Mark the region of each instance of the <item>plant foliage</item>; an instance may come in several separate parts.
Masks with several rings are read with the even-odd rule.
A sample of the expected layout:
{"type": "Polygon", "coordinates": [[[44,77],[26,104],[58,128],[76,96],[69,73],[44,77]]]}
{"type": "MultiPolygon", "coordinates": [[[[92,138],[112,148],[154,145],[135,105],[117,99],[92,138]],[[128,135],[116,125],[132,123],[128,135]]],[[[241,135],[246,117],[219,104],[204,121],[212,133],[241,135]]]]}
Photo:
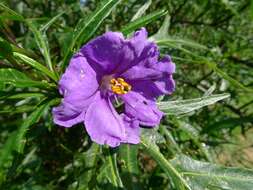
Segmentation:
{"type": "Polygon", "coordinates": [[[213,190],[253,190],[253,155],[252,142],[253,132],[252,128],[253,118],[253,45],[252,40],[253,22],[253,1],[243,0],[239,1],[225,0],[217,1],[201,0],[180,0],[176,1],[152,0],[145,1],[129,0],[87,0],[82,2],[71,0],[62,1],[34,0],[2,0],[0,4],[0,108],[0,189],[21,190],[33,189],[42,190],[131,189],[213,190]],[[128,36],[141,27],[147,27],[150,39],[159,45],[161,55],[170,54],[177,67],[175,78],[178,87],[173,95],[159,98],[158,105],[165,115],[160,125],[154,129],[142,129],[142,142],[138,145],[123,145],[114,149],[92,143],[81,124],[67,130],[53,124],[51,112],[52,107],[59,104],[61,98],[57,88],[58,80],[68,64],[70,58],[80,47],[91,39],[109,30],[120,31],[128,36]]]}

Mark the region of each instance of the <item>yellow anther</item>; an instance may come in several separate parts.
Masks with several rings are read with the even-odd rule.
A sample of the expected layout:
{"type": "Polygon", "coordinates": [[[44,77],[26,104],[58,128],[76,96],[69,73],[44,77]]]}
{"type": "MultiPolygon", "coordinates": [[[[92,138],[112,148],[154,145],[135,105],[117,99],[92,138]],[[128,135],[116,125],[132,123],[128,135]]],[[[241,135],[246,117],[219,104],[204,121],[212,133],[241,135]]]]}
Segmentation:
{"type": "Polygon", "coordinates": [[[131,85],[126,82],[123,78],[118,78],[116,79],[114,78],[110,80],[111,88],[112,91],[116,94],[124,94],[128,93],[131,89],[131,85]]]}

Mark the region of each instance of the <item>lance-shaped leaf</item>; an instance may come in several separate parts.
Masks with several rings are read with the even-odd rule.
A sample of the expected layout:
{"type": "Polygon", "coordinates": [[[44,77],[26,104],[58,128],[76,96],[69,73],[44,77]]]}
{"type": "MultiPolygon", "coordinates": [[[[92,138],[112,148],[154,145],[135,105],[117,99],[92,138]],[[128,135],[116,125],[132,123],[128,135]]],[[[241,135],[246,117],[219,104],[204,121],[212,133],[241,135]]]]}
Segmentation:
{"type": "Polygon", "coordinates": [[[14,56],[20,59],[25,62],[28,66],[29,65],[34,68],[42,72],[46,75],[52,79],[56,82],[58,81],[56,80],[58,80],[56,75],[46,67],[40,63],[33,59],[27,56],[17,52],[16,53],[15,51],[14,56]]]}
{"type": "Polygon", "coordinates": [[[0,10],[1,10],[5,13],[0,14],[0,19],[7,19],[19,21],[24,21],[24,20],[23,16],[12,10],[6,6],[2,3],[0,3],[0,10]]]}
{"type": "Polygon", "coordinates": [[[199,190],[208,189],[241,190],[252,190],[253,184],[253,170],[244,169],[238,168],[230,168],[204,162],[194,160],[189,157],[183,155],[179,155],[171,161],[174,167],[178,168],[177,169],[187,182],[193,190],[199,190]]]}
{"type": "Polygon", "coordinates": [[[6,58],[7,58],[12,55],[12,49],[11,44],[10,44],[5,40],[0,37],[0,60],[6,58]]]}
{"type": "Polygon", "coordinates": [[[9,163],[6,163],[11,160],[12,151],[15,145],[16,139],[16,133],[14,133],[16,132],[12,133],[9,137],[6,142],[0,150],[0,187],[3,181],[4,181],[6,177],[5,172],[5,167],[7,167],[6,164],[9,165],[9,163]]]}
{"type": "Polygon", "coordinates": [[[31,87],[46,88],[50,88],[49,82],[48,84],[47,82],[35,81],[33,80],[28,77],[23,73],[17,70],[9,68],[2,68],[4,69],[0,69],[0,85],[3,85],[8,84],[13,85],[13,86],[22,88],[27,87],[31,87]]]}
{"type": "Polygon", "coordinates": [[[20,127],[17,132],[16,141],[16,147],[15,147],[17,152],[22,153],[23,153],[24,148],[26,141],[25,136],[30,126],[38,122],[40,118],[41,118],[45,111],[49,109],[50,105],[54,104],[59,99],[54,99],[50,101],[46,100],[39,106],[25,119],[23,123],[20,127]]]}
{"type": "Polygon", "coordinates": [[[169,15],[167,15],[162,25],[157,33],[149,38],[151,40],[156,42],[160,47],[169,46],[168,44],[172,44],[176,46],[177,47],[181,47],[182,45],[188,47],[197,49],[201,49],[208,50],[208,48],[207,47],[203,45],[190,40],[185,39],[172,36],[170,36],[168,32],[169,30],[170,23],[170,19],[171,19],[169,15]]]}
{"type": "Polygon", "coordinates": [[[149,0],[147,1],[141,6],[133,17],[132,17],[131,21],[133,21],[139,18],[144,14],[145,14],[146,11],[150,6],[152,2],[152,0],[149,0]]]}
{"type": "Polygon", "coordinates": [[[160,10],[153,12],[138,19],[137,19],[123,27],[121,31],[122,31],[123,34],[127,35],[131,33],[137,29],[141,27],[146,25],[151,22],[158,19],[159,18],[166,15],[167,13],[167,11],[165,10],[160,10]]]}
{"type": "Polygon", "coordinates": [[[53,23],[57,21],[65,12],[62,12],[58,14],[52,18],[45,24],[40,27],[40,31],[43,33],[45,33],[53,23]]]}
{"type": "Polygon", "coordinates": [[[122,164],[122,170],[121,174],[123,183],[126,188],[129,189],[137,190],[140,189],[139,177],[138,177],[140,173],[138,165],[138,146],[136,145],[125,144],[120,146],[120,152],[119,150],[120,156],[120,160],[122,164]]]}
{"type": "Polygon", "coordinates": [[[117,156],[115,152],[111,149],[106,148],[106,149],[107,156],[104,163],[100,169],[99,176],[98,174],[97,179],[100,183],[104,183],[105,184],[109,182],[110,183],[117,189],[117,188],[119,189],[123,187],[122,181],[120,177],[117,165],[117,156]]]}
{"type": "Polygon", "coordinates": [[[205,96],[201,98],[192,99],[184,100],[160,102],[158,103],[158,107],[164,112],[168,115],[179,115],[188,113],[201,108],[205,106],[213,104],[216,102],[227,98],[231,96],[230,95],[226,93],[222,94],[219,94],[215,95],[205,96]]]}
{"type": "Polygon", "coordinates": [[[187,182],[179,172],[163,155],[160,151],[158,146],[152,141],[150,141],[150,139],[144,136],[142,136],[142,138],[141,143],[144,149],[157,163],[166,174],[168,177],[172,179],[174,184],[177,188],[177,189],[188,190],[193,190],[189,185],[187,182]]]}
{"type": "Polygon", "coordinates": [[[87,17],[80,20],[75,29],[73,33],[72,40],[69,47],[66,52],[63,63],[63,68],[65,68],[67,64],[68,60],[71,55],[71,52],[74,51],[74,47],[75,47],[79,48],[81,44],[85,43],[95,32],[97,29],[101,24],[106,17],[110,14],[112,10],[120,1],[121,0],[104,0],[98,8],[92,14],[87,17]]]}
{"type": "Polygon", "coordinates": [[[39,30],[37,28],[32,21],[28,21],[26,22],[28,26],[33,33],[37,44],[41,52],[44,57],[46,63],[50,70],[53,71],[52,60],[51,62],[50,51],[47,37],[45,32],[43,33],[39,30]]]}
{"type": "Polygon", "coordinates": [[[97,171],[96,171],[98,164],[100,154],[101,154],[99,145],[95,143],[93,143],[90,148],[86,151],[82,153],[78,153],[75,157],[75,160],[78,161],[83,164],[83,171],[78,177],[79,188],[77,189],[91,189],[93,188],[88,185],[92,184],[92,180],[93,181],[95,176],[97,176],[97,171]]]}

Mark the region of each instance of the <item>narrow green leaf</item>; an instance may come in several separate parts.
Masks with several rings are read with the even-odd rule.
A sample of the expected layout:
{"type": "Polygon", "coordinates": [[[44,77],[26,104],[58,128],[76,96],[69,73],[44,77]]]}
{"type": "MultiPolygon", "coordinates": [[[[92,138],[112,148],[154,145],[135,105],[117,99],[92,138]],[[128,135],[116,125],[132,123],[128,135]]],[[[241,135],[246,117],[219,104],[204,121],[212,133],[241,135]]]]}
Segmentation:
{"type": "Polygon", "coordinates": [[[223,78],[230,82],[233,86],[238,87],[241,89],[243,89],[245,91],[249,92],[253,92],[253,89],[246,87],[242,84],[233,78],[231,77],[226,73],[220,69],[219,69],[215,63],[206,61],[204,62],[214,71],[223,78]]]}
{"type": "Polygon", "coordinates": [[[125,144],[120,146],[120,152],[119,150],[120,155],[120,159],[122,164],[122,173],[121,171],[122,178],[124,185],[127,189],[131,189],[135,190],[139,189],[140,185],[138,182],[137,176],[139,175],[138,160],[138,146],[134,145],[125,144]]]}
{"type": "Polygon", "coordinates": [[[133,17],[132,16],[131,22],[139,18],[144,14],[145,14],[146,11],[150,6],[152,2],[152,0],[149,0],[147,1],[141,6],[133,17]]]}
{"type": "Polygon", "coordinates": [[[26,142],[25,137],[26,134],[29,129],[30,126],[33,125],[38,122],[41,117],[44,113],[49,107],[52,102],[53,101],[48,101],[38,107],[28,116],[20,127],[17,132],[16,141],[16,146],[15,148],[17,152],[22,153],[23,153],[24,147],[26,142]]]}
{"type": "Polygon", "coordinates": [[[23,73],[14,69],[8,68],[9,69],[2,68],[4,69],[0,69],[0,84],[5,85],[3,84],[8,84],[13,85],[13,86],[22,88],[25,87],[34,87],[44,88],[48,88],[52,87],[47,82],[35,81],[29,78],[23,73]]]}
{"type": "Polygon", "coordinates": [[[0,37],[0,59],[4,59],[12,55],[12,48],[10,44],[5,40],[0,37]]]}
{"type": "Polygon", "coordinates": [[[161,17],[166,15],[167,13],[167,11],[165,10],[159,10],[157,11],[156,11],[152,13],[142,17],[128,24],[121,29],[122,33],[126,35],[130,34],[131,33],[137,29],[146,25],[149,23],[150,23],[155,20],[156,20],[161,17]]]}
{"type": "Polygon", "coordinates": [[[33,23],[33,22],[27,20],[27,22],[26,22],[28,26],[33,33],[37,44],[40,50],[40,51],[44,57],[47,64],[47,65],[52,72],[53,70],[53,68],[51,60],[49,47],[47,38],[46,33],[43,33],[39,30],[37,28],[33,23]]]}
{"type": "Polygon", "coordinates": [[[170,15],[166,15],[166,16],[161,27],[160,28],[157,33],[150,37],[150,40],[157,41],[168,38],[169,36],[168,32],[170,24],[170,19],[171,19],[170,15]]]}
{"type": "Polygon", "coordinates": [[[98,8],[86,18],[81,19],[79,23],[77,25],[75,29],[73,34],[72,41],[65,55],[63,63],[63,70],[67,65],[68,61],[71,54],[74,50],[75,47],[79,48],[81,44],[85,43],[95,32],[104,20],[111,12],[114,7],[121,1],[119,0],[104,0],[98,8]]]}
{"type": "Polygon", "coordinates": [[[16,52],[14,52],[14,56],[22,60],[27,64],[42,72],[52,79],[56,82],[58,81],[58,80],[54,73],[51,71],[46,67],[42,65],[42,64],[27,56],[16,52]]]}
{"type": "Polygon", "coordinates": [[[5,165],[10,158],[12,154],[13,149],[16,143],[16,133],[14,133],[16,132],[12,133],[9,137],[6,142],[0,150],[0,187],[2,183],[5,179],[5,173],[4,168],[5,170],[5,165]]]}
{"type": "MultiPolygon", "coordinates": [[[[231,77],[226,73],[217,67],[217,64],[213,62],[210,62],[209,60],[202,56],[200,56],[193,52],[186,49],[180,45],[173,43],[169,43],[165,41],[161,42],[160,40],[159,45],[160,48],[167,47],[171,47],[179,50],[185,53],[198,59],[199,60],[189,60],[188,62],[200,64],[204,64],[206,65],[215,72],[223,78],[230,82],[233,86],[238,87],[243,90],[249,92],[253,92],[253,89],[246,87],[242,84],[236,80],[231,77]]],[[[182,58],[176,57],[177,60],[184,60],[186,59],[182,58]]],[[[198,48],[202,48],[200,44],[196,46],[196,44],[195,43],[195,48],[198,46],[198,48]]],[[[204,49],[204,46],[203,47],[204,49]]]]}
{"type": "Polygon", "coordinates": [[[160,153],[159,148],[154,142],[148,140],[147,138],[143,137],[142,138],[141,143],[144,148],[149,155],[152,156],[155,161],[156,159],[156,161],[161,168],[168,176],[168,177],[172,178],[174,183],[177,188],[178,189],[182,190],[186,188],[188,190],[196,190],[191,188],[183,177],[171,163],[160,153]]]}
{"type": "Polygon", "coordinates": [[[65,12],[62,12],[58,14],[52,18],[45,24],[42,26],[41,25],[40,31],[43,33],[47,31],[49,27],[61,17],[65,12]]]}
{"type": "Polygon", "coordinates": [[[166,138],[169,142],[170,143],[169,146],[174,148],[175,149],[177,153],[181,153],[182,152],[180,147],[178,143],[177,143],[175,139],[171,133],[166,127],[167,126],[161,125],[160,124],[159,130],[160,128],[161,132],[166,138]]]}
{"type": "Polygon", "coordinates": [[[187,46],[188,47],[197,49],[208,50],[208,48],[207,47],[203,45],[190,40],[184,39],[179,39],[175,37],[167,37],[162,39],[156,40],[155,41],[159,46],[163,46],[162,45],[170,43],[178,46],[179,45],[187,46]]]}
{"type": "Polygon", "coordinates": [[[158,107],[168,115],[179,115],[188,113],[201,108],[205,106],[213,104],[216,102],[230,97],[230,95],[226,93],[224,94],[219,94],[215,95],[205,96],[201,98],[192,99],[184,100],[170,101],[162,102],[158,102],[158,107]]]}
{"type": "Polygon", "coordinates": [[[6,6],[2,3],[0,3],[0,10],[4,11],[5,14],[1,14],[0,17],[0,19],[7,19],[19,21],[24,21],[24,20],[23,16],[16,12],[12,10],[8,7],[6,6]]]}
{"type": "Polygon", "coordinates": [[[123,186],[121,179],[119,175],[119,173],[117,165],[116,153],[111,150],[113,149],[106,148],[106,150],[107,156],[105,161],[103,165],[100,170],[100,172],[97,178],[99,179],[97,180],[105,184],[105,179],[106,179],[114,186],[112,187],[118,188],[122,188],[123,186]]]}
{"type": "Polygon", "coordinates": [[[123,161],[125,165],[124,167],[126,168],[127,172],[129,172],[131,174],[138,174],[139,172],[138,164],[137,161],[138,147],[134,145],[131,145],[128,144],[120,146],[120,156],[123,161]]]}
{"type": "Polygon", "coordinates": [[[109,166],[108,174],[109,176],[109,172],[111,174],[112,178],[111,177],[112,181],[111,181],[115,187],[123,187],[123,185],[121,179],[119,175],[119,173],[117,165],[117,155],[115,154],[110,154],[108,157],[108,161],[110,168],[109,166]]]}
{"type": "Polygon", "coordinates": [[[22,113],[31,112],[34,110],[34,106],[26,105],[23,105],[19,106],[6,106],[0,110],[0,114],[4,114],[13,115],[18,113],[22,113]]]}
{"type": "Polygon", "coordinates": [[[163,136],[159,133],[157,129],[159,128],[148,129],[142,128],[141,131],[141,136],[146,139],[147,139],[151,142],[158,144],[165,143],[165,140],[163,136]]]}
{"type": "Polygon", "coordinates": [[[182,155],[178,155],[172,161],[173,166],[176,167],[181,174],[193,190],[214,189],[239,190],[252,190],[253,184],[253,170],[244,169],[238,168],[230,168],[226,167],[199,161],[194,160],[189,157],[182,155]]]}
{"type": "Polygon", "coordinates": [[[183,122],[183,121],[178,120],[175,118],[172,119],[172,120],[175,125],[177,125],[178,128],[186,133],[197,147],[198,147],[199,151],[204,155],[207,161],[211,162],[215,161],[214,160],[210,153],[207,145],[201,142],[200,137],[199,131],[193,126],[191,124],[183,122]]]}
{"type": "Polygon", "coordinates": [[[83,161],[84,168],[85,168],[84,172],[79,175],[78,180],[79,181],[78,186],[78,190],[89,189],[89,184],[93,179],[94,181],[93,177],[97,175],[96,172],[97,165],[99,154],[100,146],[98,145],[99,144],[93,143],[89,149],[90,150],[88,150],[81,154],[78,154],[76,158],[75,156],[75,160],[79,160],[83,161]]]}
{"type": "Polygon", "coordinates": [[[32,97],[32,98],[36,97],[40,98],[44,96],[45,96],[45,94],[39,93],[29,93],[31,92],[25,93],[16,93],[18,92],[12,93],[0,92],[0,100],[3,99],[23,99],[32,97]]]}

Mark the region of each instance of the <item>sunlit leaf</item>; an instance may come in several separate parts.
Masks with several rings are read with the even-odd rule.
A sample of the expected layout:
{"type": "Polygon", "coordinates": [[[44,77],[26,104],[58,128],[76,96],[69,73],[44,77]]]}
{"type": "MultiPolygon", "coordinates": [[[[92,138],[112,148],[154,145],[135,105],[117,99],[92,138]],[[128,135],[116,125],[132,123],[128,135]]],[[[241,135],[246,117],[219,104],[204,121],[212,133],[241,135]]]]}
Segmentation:
{"type": "Polygon", "coordinates": [[[50,88],[50,86],[47,82],[35,81],[29,78],[23,73],[14,69],[9,68],[7,69],[3,69],[5,68],[1,69],[0,70],[0,84],[8,84],[12,85],[16,87],[33,87],[50,88]]]}
{"type": "Polygon", "coordinates": [[[171,37],[167,36],[169,37],[158,39],[160,40],[155,40],[156,43],[160,46],[162,46],[168,44],[173,44],[177,46],[180,45],[186,46],[192,48],[205,50],[209,50],[208,49],[207,47],[203,45],[190,40],[180,38],[176,37],[171,37]]]}
{"type": "Polygon", "coordinates": [[[62,12],[58,14],[52,18],[45,24],[42,26],[41,26],[40,30],[42,33],[47,31],[51,25],[59,19],[65,12],[62,12]]]}
{"type": "Polygon", "coordinates": [[[160,28],[157,33],[150,37],[150,40],[157,41],[168,38],[169,36],[168,32],[170,24],[170,19],[172,18],[168,15],[166,15],[166,16],[161,27],[160,28]]]}
{"type": "Polygon", "coordinates": [[[146,25],[151,22],[156,20],[161,17],[166,15],[167,13],[167,11],[165,10],[159,10],[144,16],[131,22],[122,28],[121,30],[123,34],[127,35],[131,33],[137,29],[138,29],[146,25]]]}
{"type": "Polygon", "coordinates": [[[50,51],[47,37],[46,33],[43,33],[39,30],[37,28],[34,23],[28,20],[27,22],[26,22],[30,29],[33,33],[36,40],[36,42],[41,52],[44,57],[46,63],[50,70],[53,71],[53,67],[50,55],[50,51]]]}
{"type": "Polygon", "coordinates": [[[152,2],[152,0],[149,0],[147,1],[141,6],[133,17],[132,17],[131,21],[133,21],[139,18],[144,14],[145,14],[146,11],[150,6],[152,2]]]}
{"type": "Polygon", "coordinates": [[[219,94],[215,95],[205,96],[201,98],[200,98],[184,100],[158,102],[158,106],[165,114],[170,115],[178,115],[185,114],[191,112],[195,110],[201,109],[202,107],[207,106],[219,101],[230,97],[230,95],[228,94],[219,94]]]}
{"type": "Polygon", "coordinates": [[[40,63],[29,57],[25,55],[15,52],[14,55],[16,57],[20,59],[25,62],[25,63],[42,72],[46,75],[52,79],[57,82],[58,79],[57,78],[55,74],[46,67],[40,63]]]}
{"type": "Polygon", "coordinates": [[[153,143],[159,144],[160,143],[164,143],[165,141],[164,137],[159,133],[157,129],[159,128],[149,129],[142,128],[141,131],[141,136],[146,139],[153,143]]]}
{"type": "Polygon", "coordinates": [[[44,94],[40,93],[34,93],[30,92],[32,93],[26,92],[28,93],[12,92],[9,93],[5,92],[0,92],[0,100],[3,99],[22,99],[29,98],[40,97],[38,98],[45,96],[44,94]]]}
{"type": "Polygon", "coordinates": [[[178,189],[182,189],[193,190],[195,189],[192,189],[180,173],[176,169],[161,153],[158,146],[154,143],[149,141],[149,139],[142,137],[141,145],[145,148],[145,150],[158,164],[161,168],[168,176],[169,177],[173,179],[173,182],[177,188],[178,189]]]}
{"type": "Polygon", "coordinates": [[[251,190],[253,186],[253,170],[250,170],[238,168],[230,168],[226,167],[199,161],[194,160],[191,158],[183,155],[179,155],[174,159],[172,160],[172,164],[181,174],[193,190],[213,189],[240,190],[251,190]]]}

